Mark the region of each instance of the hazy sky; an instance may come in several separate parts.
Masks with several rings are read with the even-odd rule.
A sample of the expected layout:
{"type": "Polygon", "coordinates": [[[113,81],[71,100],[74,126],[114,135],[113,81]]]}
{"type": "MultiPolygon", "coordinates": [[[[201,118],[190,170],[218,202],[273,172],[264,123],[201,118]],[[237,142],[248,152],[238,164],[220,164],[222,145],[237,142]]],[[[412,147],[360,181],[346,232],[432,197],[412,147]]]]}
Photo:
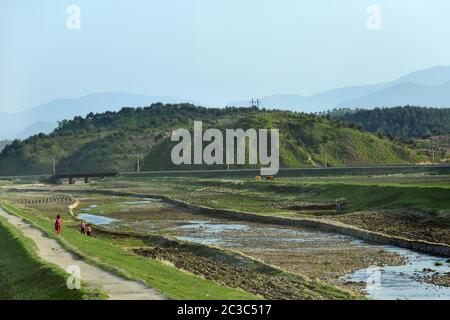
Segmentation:
{"type": "Polygon", "coordinates": [[[123,0],[119,1],[111,0],[0,0],[0,110],[13,112],[57,98],[74,97],[94,92],[112,90],[153,95],[167,95],[191,99],[212,104],[217,104],[280,93],[295,93],[305,95],[340,86],[392,80],[409,72],[438,65],[450,65],[450,0],[270,0],[123,0]],[[79,5],[81,12],[81,30],[69,30],[66,25],[68,5],[79,5]],[[368,17],[367,8],[374,3],[381,9],[381,30],[368,30],[366,23],[368,17]]]}

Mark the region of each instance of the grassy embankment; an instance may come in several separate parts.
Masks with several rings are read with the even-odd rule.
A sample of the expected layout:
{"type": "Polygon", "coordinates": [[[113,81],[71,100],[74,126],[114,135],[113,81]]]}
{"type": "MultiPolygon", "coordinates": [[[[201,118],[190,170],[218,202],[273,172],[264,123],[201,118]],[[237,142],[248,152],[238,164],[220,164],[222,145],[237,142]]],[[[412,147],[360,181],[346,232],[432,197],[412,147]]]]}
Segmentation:
{"type": "Polygon", "coordinates": [[[0,299],[11,300],[41,300],[55,299],[60,300],[97,299],[103,297],[100,294],[82,289],[83,290],[69,290],[66,285],[67,274],[53,265],[48,264],[42,261],[37,255],[34,243],[9,224],[2,218],[0,218],[0,299]]]}
{"type": "MultiPolygon", "coordinates": [[[[133,186],[144,188],[148,193],[163,194],[194,204],[215,208],[230,209],[274,214],[281,213],[279,209],[274,209],[266,205],[274,202],[283,201],[313,203],[334,203],[336,199],[344,198],[350,211],[379,208],[406,208],[422,210],[432,213],[442,213],[450,217],[450,185],[446,176],[440,179],[379,179],[368,177],[364,179],[356,177],[340,177],[315,179],[311,178],[287,179],[281,179],[274,182],[256,182],[249,180],[229,180],[185,178],[126,178],[118,180],[118,184],[125,182],[131,182],[126,187],[132,190],[133,186]]],[[[100,183],[92,186],[99,188],[109,187],[100,183]]]]}
{"type": "MultiPolygon", "coordinates": [[[[361,228],[416,240],[424,240],[434,242],[450,243],[450,188],[448,176],[402,176],[368,177],[352,177],[280,179],[275,182],[254,182],[249,179],[233,180],[182,178],[120,178],[115,185],[128,192],[135,190],[136,194],[160,194],[196,205],[219,209],[227,209],[257,213],[263,215],[296,218],[311,216],[341,221],[361,228]],[[336,199],[345,199],[345,214],[335,215],[333,207],[336,199]],[[327,205],[330,209],[310,209],[316,205],[327,205]],[[289,205],[298,205],[296,210],[289,209],[289,205]]],[[[115,182],[110,182],[109,186],[100,183],[93,188],[114,188],[115,182]]]]}
{"type": "MultiPolygon", "coordinates": [[[[106,239],[90,238],[80,235],[77,231],[66,227],[63,233],[63,240],[62,244],[84,257],[89,261],[100,265],[114,272],[118,272],[131,278],[144,280],[152,287],[158,290],[170,298],[175,299],[258,299],[259,297],[240,290],[222,286],[214,282],[179,270],[173,267],[154,260],[139,256],[132,253],[113,244],[106,239]]],[[[24,218],[53,237],[53,222],[38,215],[14,206],[10,204],[4,204],[5,209],[24,218]]]]}

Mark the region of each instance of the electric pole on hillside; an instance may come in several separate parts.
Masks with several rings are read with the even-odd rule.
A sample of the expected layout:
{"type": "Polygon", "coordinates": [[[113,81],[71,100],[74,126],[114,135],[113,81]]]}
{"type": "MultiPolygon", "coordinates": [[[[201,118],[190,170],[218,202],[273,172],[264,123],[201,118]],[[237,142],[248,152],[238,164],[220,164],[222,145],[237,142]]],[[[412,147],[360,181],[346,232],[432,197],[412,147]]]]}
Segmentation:
{"type": "Polygon", "coordinates": [[[56,149],[54,145],[53,145],[51,149],[51,153],[52,152],[49,156],[51,157],[52,165],[52,171],[53,175],[56,175],[56,149]]]}
{"type": "Polygon", "coordinates": [[[137,173],[141,172],[140,171],[140,152],[137,152],[137,173]]]}
{"type": "Polygon", "coordinates": [[[322,139],[322,142],[324,146],[324,164],[325,168],[328,167],[327,150],[327,145],[328,139],[325,135],[322,139]]]}
{"type": "Polygon", "coordinates": [[[435,147],[433,139],[432,141],[431,139],[432,143],[431,141],[432,145],[432,164],[435,164],[435,147]]]}
{"type": "Polygon", "coordinates": [[[57,155],[53,154],[53,160],[52,158],[53,162],[53,175],[56,175],[56,156],[57,155]]]}
{"type": "Polygon", "coordinates": [[[132,151],[133,154],[136,158],[136,167],[135,169],[138,174],[140,171],[140,152],[138,151],[132,151]]]}
{"type": "Polygon", "coordinates": [[[253,97],[250,102],[251,107],[255,107],[259,108],[261,103],[261,102],[257,97],[256,101],[253,97]]]}

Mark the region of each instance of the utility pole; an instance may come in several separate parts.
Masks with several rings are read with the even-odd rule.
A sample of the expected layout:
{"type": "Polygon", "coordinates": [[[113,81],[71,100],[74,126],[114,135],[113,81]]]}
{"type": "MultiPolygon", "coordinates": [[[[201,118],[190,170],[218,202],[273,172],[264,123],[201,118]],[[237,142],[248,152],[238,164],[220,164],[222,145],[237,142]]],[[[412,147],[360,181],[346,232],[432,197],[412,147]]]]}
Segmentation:
{"type": "Polygon", "coordinates": [[[53,175],[56,175],[56,156],[57,155],[53,154],[53,160],[52,158],[53,162],[53,175]]]}
{"type": "Polygon", "coordinates": [[[435,164],[435,147],[433,139],[432,142],[432,164],[435,164]]]}
{"type": "Polygon", "coordinates": [[[327,152],[327,148],[328,138],[325,136],[322,137],[322,141],[324,148],[324,164],[325,168],[328,167],[328,161],[327,152]]]}
{"type": "Polygon", "coordinates": [[[136,167],[135,169],[138,174],[140,171],[140,152],[138,151],[132,151],[132,153],[135,157],[136,155],[136,167]]]}
{"type": "Polygon", "coordinates": [[[139,174],[140,170],[140,152],[137,152],[137,171],[139,174]]]}

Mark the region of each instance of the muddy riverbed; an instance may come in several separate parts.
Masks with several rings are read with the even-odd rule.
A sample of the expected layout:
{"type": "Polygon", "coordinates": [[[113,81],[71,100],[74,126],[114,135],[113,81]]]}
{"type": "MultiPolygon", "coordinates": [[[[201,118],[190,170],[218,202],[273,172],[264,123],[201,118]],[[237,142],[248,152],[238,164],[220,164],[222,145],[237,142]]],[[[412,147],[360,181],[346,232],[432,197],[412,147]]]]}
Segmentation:
{"type": "Polygon", "coordinates": [[[106,225],[116,228],[151,233],[157,233],[173,237],[179,240],[209,245],[234,250],[263,262],[288,271],[305,275],[312,279],[320,279],[355,291],[364,292],[375,299],[450,299],[450,288],[445,285],[450,269],[449,263],[442,259],[395,247],[371,244],[346,236],[299,228],[291,228],[253,223],[229,221],[188,213],[154,198],[132,201],[122,202],[114,212],[102,211],[102,215],[90,213],[92,206],[81,209],[78,217],[91,223],[106,225]]]}

